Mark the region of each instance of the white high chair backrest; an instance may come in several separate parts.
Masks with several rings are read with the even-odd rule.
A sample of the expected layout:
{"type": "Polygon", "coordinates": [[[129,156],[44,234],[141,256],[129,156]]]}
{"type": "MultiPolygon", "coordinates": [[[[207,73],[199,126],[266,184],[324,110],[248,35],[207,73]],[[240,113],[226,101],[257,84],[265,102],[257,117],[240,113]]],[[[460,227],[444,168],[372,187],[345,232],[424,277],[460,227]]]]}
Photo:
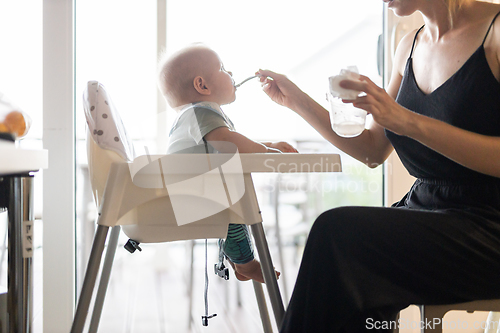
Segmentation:
{"type": "Polygon", "coordinates": [[[86,119],[88,125],[87,138],[87,152],[90,178],[93,192],[97,207],[99,207],[111,164],[128,162],[133,160],[135,156],[133,145],[127,133],[120,117],[109,95],[102,84],[96,81],[89,81],[83,95],[83,103],[86,119]]]}

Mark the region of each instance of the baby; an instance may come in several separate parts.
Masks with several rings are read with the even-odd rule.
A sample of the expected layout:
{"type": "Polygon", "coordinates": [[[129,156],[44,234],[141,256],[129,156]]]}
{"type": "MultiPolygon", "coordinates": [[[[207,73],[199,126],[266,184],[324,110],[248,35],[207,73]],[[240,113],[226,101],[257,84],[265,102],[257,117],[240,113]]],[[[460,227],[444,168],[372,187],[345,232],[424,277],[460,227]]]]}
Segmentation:
{"type": "MultiPolygon", "coordinates": [[[[176,110],[178,114],[170,132],[167,153],[229,153],[235,151],[229,147],[235,145],[240,153],[297,152],[295,148],[285,142],[270,142],[260,143],[252,140],[235,131],[234,125],[219,106],[231,103],[235,100],[235,85],[231,72],[226,71],[217,53],[203,45],[196,44],[183,49],[166,59],[160,61],[159,72],[159,87],[170,106],[176,110]]],[[[264,282],[259,262],[254,257],[254,253],[247,226],[239,224],[229,224],[228,235],[225,241],[220,241],[221,248],[235,271],[235,276],[242,281],[252,279],[260,282],[264,282]]]]}

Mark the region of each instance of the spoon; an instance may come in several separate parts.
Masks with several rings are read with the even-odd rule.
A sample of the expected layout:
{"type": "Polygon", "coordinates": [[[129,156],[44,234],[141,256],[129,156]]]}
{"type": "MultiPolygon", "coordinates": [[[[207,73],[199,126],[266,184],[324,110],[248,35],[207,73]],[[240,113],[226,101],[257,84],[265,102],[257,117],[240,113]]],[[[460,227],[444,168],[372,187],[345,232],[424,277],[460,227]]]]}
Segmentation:
{"type": "Polygon", "coordinates": [[[254,78],[260,77],[262,75],[256,75],[249,77],[244,80],[240,83],[236,85],[235,84],[235,88],[239,88],[242,84],[254,78]]]}

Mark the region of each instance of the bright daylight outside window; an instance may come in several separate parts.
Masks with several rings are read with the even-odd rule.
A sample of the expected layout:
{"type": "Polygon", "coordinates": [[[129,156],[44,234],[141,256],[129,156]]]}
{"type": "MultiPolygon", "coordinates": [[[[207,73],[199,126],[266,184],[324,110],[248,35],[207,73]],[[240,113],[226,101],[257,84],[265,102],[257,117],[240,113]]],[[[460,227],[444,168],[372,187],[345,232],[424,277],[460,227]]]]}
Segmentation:
{"type": "MultiPolygon", "coordinates": [[[[330,109],[325,96],[328,89],[328,77],[339,73],[340,69],[353,65],[379,85],[383,83],[377,67],[377,42],[382,30],[382,2],[370,0],[344,1],[312,1],[294,2],[279,0],[246,2],[226,0],[167,0],[166,17],[167,30],[166,49],[167,55],[192,43],[201,42],[215,50],[237,82],[255,73],[259,68],[272,70],[286,75],[325,108],[330,109]]],[[[170,126],[175,118],[175,112],[167,108],[166,117],[157,120],[156,53],[157,20],[156,1],[76,0],[76,96],[78,179],[77,184],[78,227],[78,291],[92,241],[96,214],[86,174],[85,128],[81,96],[88,80],[98,80],[107,87],[138,152],[163,153],[170,126]]],[[[254,177],[274,264],[283,273],[280,283],[286,302],[290,296],[307,233],[314,219],[324,210],[345,205],[361,205],[382,206],[382,168],[370,169],[342,153],[326,141],[295,113],[274,103],[263,93],[257,80],[252,80],[238,89],[235,102],[222,107],[240,133],[256,141],[286,141],[297,147],[300,152],[333,152],[342,154],[343,173],[271,175],[258,174],[254,177]],[[283,263],[277,256],[275,220],[280,223],[284,256],[283,263]]],[[[103,332],[188,332],[187,327],[199,326],[199,316],[203,311],[204,250],[193,241],[145,246],[143,253],[131,255],[122,248],[118,248],[100,326],[103,332]],[[193,302],[189,301],[190,289],[193,302]]],[[[254,332],[262,329],[251,285],[230,280],[222,281],[212,274],[210,296],[212,311],[221,313],[206,329],[221,332],[254,332]],[[237,305],[244,302],[244,310],[237,305]]],[[[217,249],[213,240],[209,253],[209,268],[217,259],[217,249]]]]}

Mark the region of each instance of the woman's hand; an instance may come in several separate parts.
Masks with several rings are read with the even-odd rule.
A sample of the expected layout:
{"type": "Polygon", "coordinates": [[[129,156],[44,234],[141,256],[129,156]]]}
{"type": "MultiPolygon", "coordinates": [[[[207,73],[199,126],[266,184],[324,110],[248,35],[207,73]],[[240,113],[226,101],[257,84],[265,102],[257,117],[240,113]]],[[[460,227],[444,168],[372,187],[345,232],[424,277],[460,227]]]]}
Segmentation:
{"type": "Polygon", "coordinates": [[[356,107],[366,111],[373,116],[373,119],[381,126],[400,135],[405,135],[406,130],[413,112],[401,106],[383,89],[379,87],[366,76],[360,75],[360,82],[345,80],[340,82],[340,86],[343,88],[357,90],[367,94],[352,100],[344,100],[344,102],[351,103],[356,107]]]}
{"type": "Polygon", "coordinates": [[[260,70],[255,74],[261,76],[260,81],[264,91],[273,101],[281,105],[289,108],[295,110],[297,103],[298,105],[299,100],[304,94],[297,86],[284,75],[280,74],[267,70],[260,70]]]}

